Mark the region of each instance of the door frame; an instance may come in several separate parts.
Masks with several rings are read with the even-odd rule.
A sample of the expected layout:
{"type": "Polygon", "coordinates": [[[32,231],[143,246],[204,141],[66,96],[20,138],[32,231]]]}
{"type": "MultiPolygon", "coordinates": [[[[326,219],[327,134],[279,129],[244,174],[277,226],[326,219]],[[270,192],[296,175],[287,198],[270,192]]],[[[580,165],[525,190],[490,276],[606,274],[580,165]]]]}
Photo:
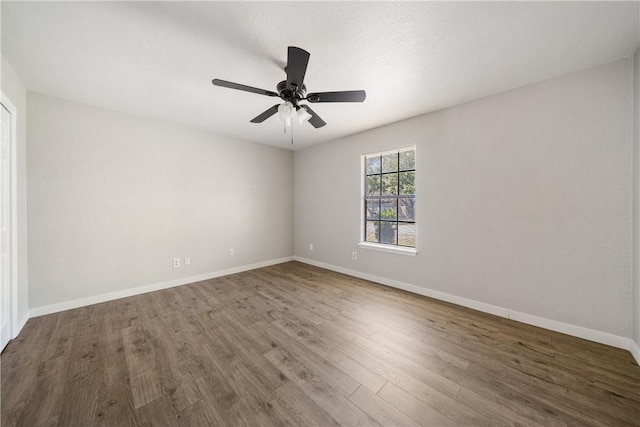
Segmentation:
{"type": "Polygon", "coordinates": [[[18,287],[17,283],[18,273],[18,268],[17,207],[17,110],[15,106],[2,90],[1,92],[1,103],[9,112],[11,116],[10,151],[10,195],[9,199],[10,207],[10,275],[10,335],[11,339],[16,338],[19,332],[18,327],[18,287]]]}

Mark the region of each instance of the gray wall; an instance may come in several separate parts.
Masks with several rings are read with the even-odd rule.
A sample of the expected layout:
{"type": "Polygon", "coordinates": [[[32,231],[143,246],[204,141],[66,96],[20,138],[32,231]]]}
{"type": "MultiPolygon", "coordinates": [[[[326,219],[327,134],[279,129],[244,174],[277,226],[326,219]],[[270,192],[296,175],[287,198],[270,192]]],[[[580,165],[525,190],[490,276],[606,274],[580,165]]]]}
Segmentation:
{"type": "Polygon", "coordinates": [[[28,113],[28,138],[29,304],[34,308],[232,268],[291,256],[293,251],[292,208],[293,181],[293,155],[290,151],[221,137],[199,130],[162,123],[30,92],[27,97],[28,113]],[[172,268],[173,257],[191,257],[191,267],[172,268]],[[229,248],[235,248],[235,256],[229,256],[229,248]]]}
{"type": "Polygon", "coordinates": [[[17,111],[17,214],[17,220],[18,272],[17,276],[18,282],[18,305],[17,310],[19,323],[26,321],[29,309],[28,294],[28,258],[27,235],[27,176],[26,153],[26,102],[27,92],[10,63],[2,56],[1,81],[2,90],[15,106],[17,111]]]}
{"type": "Polygon", "coordinates": [[[627,338],[632,336],[632,203],[632,60],[628,58],[493,96],[296,152],[294,165],[295,256],[402,282],[508,309],[627,338]],[[360,225],[360,155],[411,144],[417,145],[417,197],[418,255],[413,257],[358,248],[360,225]],[[358,251],[358,260],[351,260],[351,251],[358,251]]]}

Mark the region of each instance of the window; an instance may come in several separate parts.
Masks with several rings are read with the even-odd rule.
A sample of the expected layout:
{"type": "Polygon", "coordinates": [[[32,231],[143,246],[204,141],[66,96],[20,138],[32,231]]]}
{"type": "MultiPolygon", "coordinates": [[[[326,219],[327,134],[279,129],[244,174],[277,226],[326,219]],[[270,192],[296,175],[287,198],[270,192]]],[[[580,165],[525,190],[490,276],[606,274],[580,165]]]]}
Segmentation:
{"type": "Polygon", "coordinates": [[[373,244],[370,246],[381,246],[389,248],[416,248],[415,197],[415,147],[409,147],[386,152],[370,154],[363,156],[364,181],[363,195],[363,244],[373,244]]]}

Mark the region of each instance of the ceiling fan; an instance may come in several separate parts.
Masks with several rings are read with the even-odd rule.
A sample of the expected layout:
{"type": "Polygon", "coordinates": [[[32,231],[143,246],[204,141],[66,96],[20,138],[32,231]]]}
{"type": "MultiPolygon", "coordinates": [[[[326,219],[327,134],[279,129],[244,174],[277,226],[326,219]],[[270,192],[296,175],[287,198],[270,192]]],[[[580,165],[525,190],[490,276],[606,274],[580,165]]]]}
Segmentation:
{"type": "Polygon", "coordinates": [[[304,84],[304,79],[310,55],[307,51],[297,47],[289,46],[287,66],[285,67],[286,79],[277,84],[276,92],[218,79],[212,79],[213,85],[274,97],[280,97],[284,102],[271,107],[251,120],[252,123],[260,123],[277,113],[286,124],[290,124],[291,119],[295,113],[301,123],[307,120],[317,129],[327,124],[307,105],[300,105],[301,100],[311,103],[340,102],[364,102],[367,93],[363,90],[308,93],[304,84]]]}

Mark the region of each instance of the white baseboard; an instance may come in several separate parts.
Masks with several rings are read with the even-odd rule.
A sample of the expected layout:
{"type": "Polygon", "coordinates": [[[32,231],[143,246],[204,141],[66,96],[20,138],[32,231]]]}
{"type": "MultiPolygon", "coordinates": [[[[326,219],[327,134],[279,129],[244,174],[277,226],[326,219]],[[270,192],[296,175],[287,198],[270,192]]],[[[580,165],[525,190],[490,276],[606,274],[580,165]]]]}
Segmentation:
{"type": "Polygon", "coordinates": [[[640,344],[635,342],[634,340],[631,340],[631,346],[630,351],[633,356],[638,364],[639,366],[640,364],[640,344]]]}
{"type": "MultiPolygon", "coordinates": [[[[294,256],[294,260],[345,274],[436,299],[448,302],[498,316],[510,319],[527,324],[577,337],[623,349],[633,352],[632,347],[633,340],[629,338],[549,319],[473,300],[443,292],[357,271],[301,257],[294,256]]],[[[636,344],[634,356],[640,365],[640,358],[636,344]]]]}
{"type": "Polygon", "coordinates": [[[28,321],[30,317],[30,313],[31,312],[27,311],[19,322],[17,326],[16,331],[13,331],[13,334],[12,339],[14,339],[17,337],[24,327],[27,321],[28,321]]]}
{"type": "Polygon", "coordinates": [[[219,277],[286,262],[293,260],[292,256],[232,268],[163,282],[92,296],[29,309],[29,317],[36,317],[76,308],[146,293],[219,277]]]}
{"type": "Polygon", "coordinates": [[[30,318],[29,311],[27,311],[24,315],[23,317],[13,329],[12,327],[11,333],[10,340],[17,338],[20,333],[29,319],[30,318]]]}

